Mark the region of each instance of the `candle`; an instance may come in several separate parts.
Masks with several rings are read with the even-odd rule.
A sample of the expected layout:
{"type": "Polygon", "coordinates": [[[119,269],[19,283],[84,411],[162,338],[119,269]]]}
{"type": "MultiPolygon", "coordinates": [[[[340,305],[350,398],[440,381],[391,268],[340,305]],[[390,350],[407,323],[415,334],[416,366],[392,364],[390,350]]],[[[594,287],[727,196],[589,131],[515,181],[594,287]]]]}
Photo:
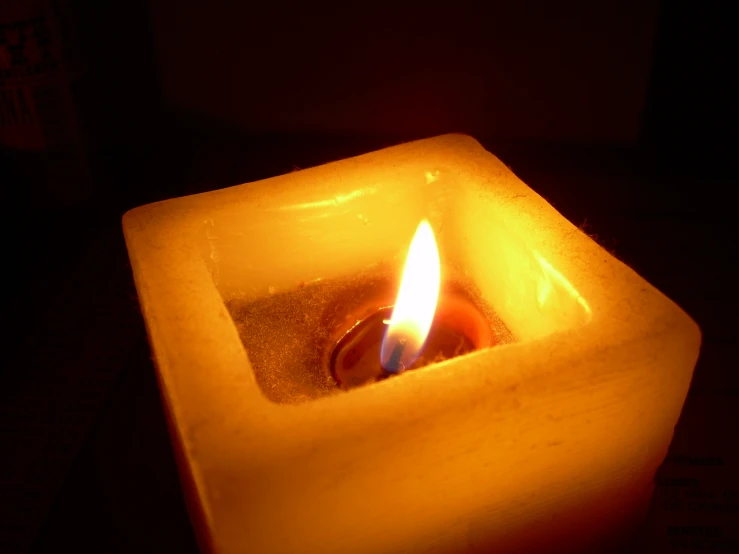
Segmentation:
{"type": "Polygon", "coordinates": [[[680,308],[571,224],[471,138],[449,134],[258,182],[141,207],[124,215],[124,231],[191,517],[204,549],[217,552],[376,552],[575,551],[614,542],[639,520],[650,500],[654,473],[665,455],[690,382],[701,341],[698,327],[680,308]],[[434,230],[443,271],[438,310],[457,293],[466,315],[479,311],[494,345],[361,387],[341,390],[330,370],[330,358],[342,336],[358,322],[395,303],[399,271],[419,221],[426,219],[434,230]]]}

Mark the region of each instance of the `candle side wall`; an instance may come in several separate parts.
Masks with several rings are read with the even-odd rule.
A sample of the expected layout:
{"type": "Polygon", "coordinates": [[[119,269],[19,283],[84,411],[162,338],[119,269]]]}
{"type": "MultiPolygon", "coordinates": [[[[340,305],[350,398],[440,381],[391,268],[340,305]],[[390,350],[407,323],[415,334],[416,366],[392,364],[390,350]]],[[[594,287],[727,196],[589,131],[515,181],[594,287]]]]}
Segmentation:
{"type": "Polygon", "coordinates": [[[429,219],[437,234],[441,249],[450,255],[455,249],[445,244],[445,228],[455,212],[454,183],[437,179],[439,170],[426,163],[416,161],[399,164],[359,164],[348,171],[337,171],[332,165],[305,171],[308,175],[294,175],[298,182],[287,188],[268,182],[251,184],[251,198],[212,210],[203,220],[198,240],[200,251],[225,301],[234,298],[249,300],[293,289],[305,283],[354,275],[383,263],[401,267],[411,238],[420,220],[429,219]]]}

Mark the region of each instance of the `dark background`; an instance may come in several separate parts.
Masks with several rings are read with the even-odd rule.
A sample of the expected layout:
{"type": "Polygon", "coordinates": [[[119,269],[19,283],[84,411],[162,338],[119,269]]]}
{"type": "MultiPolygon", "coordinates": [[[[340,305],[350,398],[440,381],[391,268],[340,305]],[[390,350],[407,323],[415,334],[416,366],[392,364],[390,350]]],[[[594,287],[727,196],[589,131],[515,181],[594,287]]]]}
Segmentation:
{"type": "MultiPolygon", "coordinates": [[[[7,362],[0,371],[0,552],[194,552],[196,547],[183,504],[120,227],[121,213],[143,203],[268,177],[413,139],[449,132],[470,132],[561,212],[688,311],[704,332],[703,350],[669,456],[659,473],[657,492],[635,551],[738,551],[739,490],[736,255],[737,43],[734,14],[728,2],[544,2],[493,2],[478,8],[473,2],[264,6],[225,1],[119,0],[111,2],[37,2],[58,34],[60,70],[51,76],[71,101],[59,103],[62,118],[43,113],[45,144],[30,149],[7,123],[0,144],[0,182],[5,199],[5,322],[2,342],[7,362]],[[724,508],[698,508],[689,497],[712,495],[724,508]],[[49,139],[53,125],[66,130],[49,139]]],[[[12,20],[20,0],[0,0],[0,25],[12,20]]]]}

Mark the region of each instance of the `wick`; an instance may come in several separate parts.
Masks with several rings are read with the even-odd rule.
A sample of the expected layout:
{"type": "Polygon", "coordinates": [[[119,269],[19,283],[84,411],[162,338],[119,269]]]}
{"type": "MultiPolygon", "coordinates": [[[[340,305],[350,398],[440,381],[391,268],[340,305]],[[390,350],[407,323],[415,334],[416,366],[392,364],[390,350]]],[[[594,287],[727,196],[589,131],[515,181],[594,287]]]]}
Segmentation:
{"type": "Polygon", "coordinates": [[[391,354],[387,363],[384,367],[385,370],[390,373],[400,373],[405,369],[403,365],[400,360],[405,349],[406,345],[406,339],[400,339],[396,344],[391,354]]]}

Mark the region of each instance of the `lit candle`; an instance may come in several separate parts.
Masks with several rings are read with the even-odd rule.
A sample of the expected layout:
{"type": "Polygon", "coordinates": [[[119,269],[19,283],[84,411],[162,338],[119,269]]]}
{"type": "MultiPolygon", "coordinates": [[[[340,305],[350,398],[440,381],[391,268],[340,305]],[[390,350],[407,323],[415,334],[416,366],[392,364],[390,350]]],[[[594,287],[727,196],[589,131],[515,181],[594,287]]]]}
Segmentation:
{"type": "MultiPolygon", "coordinates": [[[[621,536],[644,512],[651,496],[654,472],[663,460],[687,392],[701,342],[695,323],[676,305],[590,239],[469,137],[450,135],[404,145],[260,182],[139,207],[124,216],[124,231],[188,504],[202,546],[216,552],[377,552],[574,551],[621,536]],[[479,311],[484,325],[473,323],[461,333],[474,341],[470,328],[488,329],[492,346],[367,386],[340,391],[330,370],[331,353],[347,330],[395,301],[401,264],[419,221],[426,219],[435,232],[443,277],[435,321],[454,321],[442,311],[464,309],[463,322],[479,311]]],[[[392,369],[400,365],[391,359],[401,338],[416,348],[423,339],[409,336],[405,316],[394,313],[383,363],[392,369]]]]}

